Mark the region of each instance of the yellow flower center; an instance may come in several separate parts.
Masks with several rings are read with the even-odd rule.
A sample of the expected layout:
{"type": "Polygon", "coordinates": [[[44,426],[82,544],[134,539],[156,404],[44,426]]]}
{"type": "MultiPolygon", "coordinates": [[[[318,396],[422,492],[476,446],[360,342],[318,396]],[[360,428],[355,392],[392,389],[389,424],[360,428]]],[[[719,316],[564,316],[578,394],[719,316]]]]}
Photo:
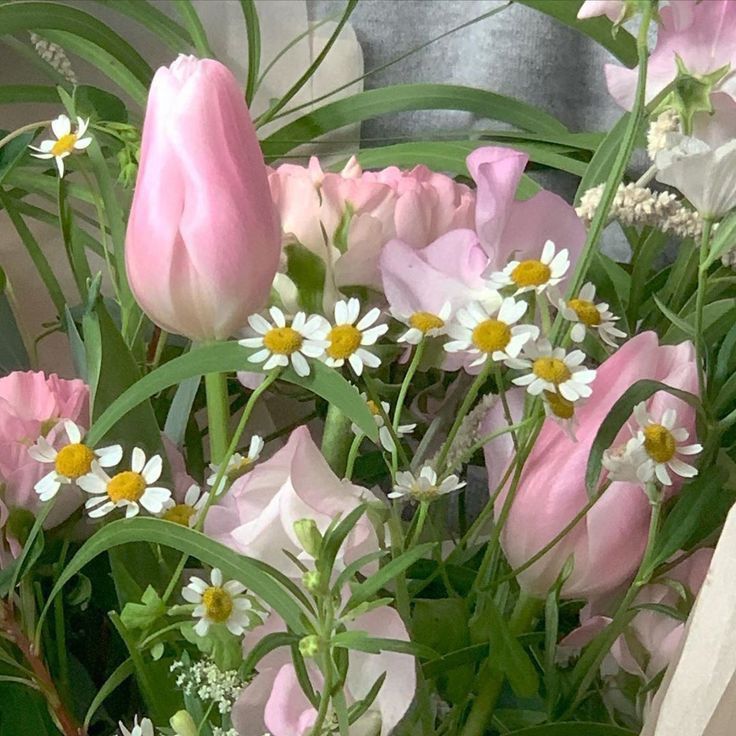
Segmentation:
{"type": "Polygon", "coordinates": [[[327,338],[330,343],[326,350],[327,354],[334,359],[344,359],[350,356],[360,347],[362,339],[361,333],[357,328],[352,325],[339,325],[332,328],[328,334],[327,338]]]}
{"type": "Polygon", "coordinates": [[[557,417],[566,420],[572,419],[574,415],[574,402],[568,400],[556,393],[548,391],[544,391],[544,395],[547,401],[547,403],[552,412],[557,417]]]}
{"type": "Polygon", "coordinates": [[[74,133],[69,133],[62,136],[56,141],[51,149],[51,153],[55,156],[59,156],[66,153],[70,153],[74,150],[74,146],[77,141],[77,135],[74,133]]]}
{"type": "Polygon", "coordinates": [[[598,326],[601,322],[601,318],[600,313],[593,302],[580,299],[572,299],[568,302],[568,306],[576,313],[579,321],[588,326],[598,326]]]}
{"type": "Polygon", "coordinates": [[[240,461],[229,468],[226,474],[229,481],[233,482],[244,475],[249,470],[252,465],[251,459],[247,457],[243,457],[240,461]]]}
{"type": "Polygon", "coordinates": [[[264,336],[264,345],[274,354],[290,355],[301,348],[303,341],[302,335],[297,331],[290,327],[279,327],[270,329],[264,336]]]}
{"type": "Polygon", "coordinates": [[[380,416],[380,410],[376,402],[372,400],[369,400],[366,402],[370,412],[374,416],[380,416]]]}
{"type": "Polygon", "coordinates": [[[488,319],[478,324],[473,330],[472,335],[472,342],[481,352],[488,353],[505,349],[511,338],[511,329],[506,323],[496,319],[488,319]]]}
{"type": "Polygon", "coordinates": [[[93,450],[83,444],[74,443],[63,447],[57,454],[55,461],[55,468],[58,474],[71,479],[76,479],[90,472],[91,468],[91,464],[95,457],[93,450]]]}
{"type": "Polygon", "coordinates": [[[141,474],[131,471],[123,471],[112,477],[107,486],[107,493],[111,501],[116,503],[122,500],[134,502],[139,500],[142,496],[146,488],[146,482],[141,474]]]}
{"type": "Polygon", "coordinates": [[[189,523],[192,517],[195,513],[195,509],[188,504],[182,503],[169,508],[163,515],[163,519],[185,526],[189,526],[189,523]]]}
{"type": "Polygon", "coordinates": [[[434,314],[427,312],[415,312],[409,319],[410,325],[414,328],[419,329],[422,333],[426,333],[432,330],[439,329],[443,327],[445,323],[443,319],[434,314]]]}
{"type": "Polygon", "coordinates": [[[569,369],[561,359],[549,357],[542,357],[534,360],[532,367],[533,373],[544,380],[557,385],[566,381],[571,377],[571,373],[569,369]]]}
{"type": "Polygon", "coordinates": [[[231,595],[221,587],[215,586],[211,586],[206,589],[202,595],[202,602],[205,607],[207,617],[211,620],[217,623],[223,623],[227,621],[231,614],[233,609],[233,603],[231,595]]]}
{"type": "Polygon", "coordinates": [[[518,287],[533,287],[540,286],[548,282],[551,276],[551,270],[547,265],[538,260],[526,260],[520,262],[513,270],[511,274],[511,278],[518,287]]]}
{"type": "Polygon", "coordinates": [[[659,424],[652,424],[643,429],[644,437],[645,437],[644,446],[646,451],[652,459],[659,463],[666,463],[674,457],[676,449],[676,442],[674,437],[670,431],[665,427],[659,424]]]}

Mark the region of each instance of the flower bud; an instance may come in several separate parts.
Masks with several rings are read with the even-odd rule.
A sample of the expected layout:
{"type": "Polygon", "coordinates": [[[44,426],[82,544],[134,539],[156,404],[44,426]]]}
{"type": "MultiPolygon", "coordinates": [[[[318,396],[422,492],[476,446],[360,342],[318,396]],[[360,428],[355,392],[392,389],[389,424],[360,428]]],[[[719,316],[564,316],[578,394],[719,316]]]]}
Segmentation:
{"type": "Polygon", "coordinates": [[[322,543],[322,536],[317,527],[316,522],[312,519],[301,519],[294,523],[294,531],[296,536],[305,552],[314,558],[318,558],[322,543]]]}
{"type": "Polygon", "coordinates": [[[177,736],[197,736],[198,730],[196,725],[191,715],[185,710],[180,710],[171,717],[169,722],[176,735],[177,736]]]}
{"type": "Polygon", "coordinates": [[[317,635],[312,634],[304,637],[299,641],[299,650],[303,657],[310,658],[314,658],[319,652],[321,648],[321,641],[317,635]]]}
{"type": "Polygon", "coordinates": [[[322,589],[322,576],[317,570],[312,570],[304,573],[302,580],[303,585],[309,592],[314,593],[320,592],[322,589]]]}

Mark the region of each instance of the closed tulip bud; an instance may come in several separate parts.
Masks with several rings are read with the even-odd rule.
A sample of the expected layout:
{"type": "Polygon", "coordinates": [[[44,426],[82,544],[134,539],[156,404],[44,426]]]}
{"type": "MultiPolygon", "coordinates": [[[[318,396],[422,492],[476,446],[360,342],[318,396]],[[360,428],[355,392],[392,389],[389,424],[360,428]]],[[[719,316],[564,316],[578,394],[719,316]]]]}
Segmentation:
{"type": "Polygon", "coordinates": [[[131,288],[142,309],[163,329],[200,341],[223,339],[245,325],[248,316],[265,306],[280,256],[280,227],[270,194],[264,161],[242,92],[231,72],[217,61],[181,55],[171,66],[158,69],[150,90],[143,131],[139,170],[126,237],[126,266],[131,288]]]}
{"type": "Polygon", "coordinates": [[[177,736],[197,736],[198,732],[197,726],[192,717],[186,710],[180,710],[171,717],[170,724],[176,735],[177,736]]]}

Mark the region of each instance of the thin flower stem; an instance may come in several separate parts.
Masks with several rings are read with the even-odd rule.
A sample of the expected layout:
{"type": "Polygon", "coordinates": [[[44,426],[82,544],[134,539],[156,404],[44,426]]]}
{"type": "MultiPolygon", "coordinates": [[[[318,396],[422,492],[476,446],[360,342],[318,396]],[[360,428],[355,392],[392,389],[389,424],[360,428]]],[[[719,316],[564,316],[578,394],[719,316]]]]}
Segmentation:
{"type": "Polygon", "coordinates": [[[518,430],[529,425],[534,420],[533,416],[515,424],[511,424],[499,430],[496,430],[484,436],[471,446],[462,458],[462,462],[468,462],[476,452],[481,449],[487,444],[498,437],[508,433],[514,433],[518,430]]]}
{"type": "Polygon", "coordinates": [[[402,383],[394,410],[393,425],[394,430],[398,433],[398,428],[400,424],[401,416],[408,391],[412,380],[421,362],[424,352],[426,344],[426,337],[423,337],[417,346],[402,383]]]}
{"type": "MultiPolygon", "coordinates": [[[[508,427],[514,426],[513,418],[511,412],[507,399],[503,376],[501,372],[500,366],[496,365],[494,371],[500,398],[502,405],[505,419],[508,427]]],[[[518,452],[519,446],[518,439],[515,432],[512,429],[512,439],[515,451],[518,452]]]]}
{"type": "Polygon", "coordinates": [[[409,460],[397,434],[393,426],[391,419],[381,405],[380,397],[373,380],[368,374],[364,372],[362,377],[368,396],[374,403],[377,409],[384,421],[384,424],[390,433],[395,446],[395,452],[392,454],[393,458],[393,475],[395,475],[397,466],[396,459],[396,453],[405,467],[409,467],[409,460]]]}
{"type": "Polygon", "coordinates": [[[344,477],[351,481],[354,470],[354,467],[362,440],[365,438],[365,433],[360,432],[354,437],[348,455],[344,477]]]}
{"type": "Polygon", "coordinates": [[[429,507],[429,503],[426,501],[421,501],[415,518],[415,522],[405,544],[405,549],[409,549],[416,541],[420,540],[421,536],[427,517],[429,507]]]}
{"type": "Polygon", "coordinates": [[[705,372],[706,352],[703,330],[703,320],[704,304],[708,271],[708,259],[710,247],[710,241],[712,230],[712,220],[704,218],[700,246],[698,276],[696,298],[694,333],[699,386],[699,394],[704,404],[706,400],[705,372]]]}
{"type": "Polygon", "coordinates": [[[205,384],[211,458],[212,462],[217,464],[221,463],[226,452],[229,418],[229,409],[227,383],[227,376],[223,373],[211,373],[205,375],[205,384]]]}
{"type": "Polygon", "coordinates": [[[0,150],[2,148],[14,139],[24,133],[40,127],[46,127],[52,124],[52,120],[45,120],[27,124],[11,132],[1,139],[0,140],[0,150]]]}

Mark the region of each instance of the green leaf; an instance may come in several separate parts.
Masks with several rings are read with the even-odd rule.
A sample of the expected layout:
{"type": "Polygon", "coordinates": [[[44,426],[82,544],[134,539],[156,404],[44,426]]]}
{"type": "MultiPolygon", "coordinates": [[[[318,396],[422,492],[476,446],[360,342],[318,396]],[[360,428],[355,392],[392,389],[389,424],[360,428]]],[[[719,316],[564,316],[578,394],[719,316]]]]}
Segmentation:
{"type": "Polygon", "coordinates": [[[180,383],[171,402],[164,427],[164,434],[178,447],[183,444],[187,425],[198,390],[201,383],[201,376],[196,376],[185,380],[180,383]]]}
{"type": "MultiPolygon", "coordinates": [[[[108,405],[104,413],[97,418],[87,436],[87,441],[94,445],[123,417],[134,407],[166,388],[178,384],[183,380],[208,373],[231,372],[241,370],[258,371],[258,364],[248,363],[248,356],[254,352],[241,346],[236,342],[224,342],[209,346],[205,349],[193,351],[170,361],[143,377],[108,405]]],[[[282,375],[283,380],[302,386],[337,406],[373,440],[377,440],[377,427],[368,407],[351,386],[340,374],[321,363],[312,362],[310,376],[300,378],[289,368],[282,375]]]]}
{"type": "Polygon", "coordinates": [[[166,613],[166,607],[163,601],[153,587],[149,585],[144,592],[141,599],[141,603],[127,602],[122,611],[120,618],[127,629],[145,629],[152,625],[166,613]]]}
{"type": "MultiPolygon", "coordinates": [[[[32,103],[42,103],[55,104],[58,99],[56,88],[49,85],[20,84],[16,85],[0,85],[0,105],[5,104],[32,103]]],[[[3,153],[0,150],[0,159],[3,153]]]]}
{"type": "Polygon", "coordinates": [[[263,153],[269,161],[283,156],[303,143],[346,125],[396,112],[419,110],[463,110],[484,117],[495,119],[523,129],[535,132],[567,132],[566,128],[554,117],[537,108],[512,98],[475,88],[451,85],[431,84],[408,84],[391,86],[359,93],[328,104],[293,121],[272,134],[262,142],[263,153]]]}
{"type": "MultiPolygon", "coordinates": [[[[4,181],[7,176],[20,161],[28,151],[28,146],[34,139],[38,131],[32,131],[19,135],[1,148],[0,149],[0,185],[4,181]]],[[[0,132],[0,137],[4,136],[5,132],[0,132]]]]}
{"type": "Polygon", "coordinates": [[[731,250],[736,242],[736,212],[733,212],[719,223],[713,237],[710,252],[706,260],[707,265],[712,264],[721,256],[731,250]]]}
{"type": "Polygon", "coordinates": [[[255,671],[259,662],[268,654],[278,648],[285,646],[291,646],[298,643],[299,637],[293,633],[283,632],[274,632],[263,637],[250,649],[242,664],[242,672],[246,678],[255,671]]]}
{"type": "Polygon", "coordinates": [[[240,0],[241,7],[245,19],[248,54],[248,63],[246,87],[245,92],[246,102],[250,107],[255,93],[260,69],[261,51],[261,38],[258,11],[254,0],[240,0]]]}
{"type": "Polygon", "coordinates": [[[622,728],[606,724],[581,722],[562,722],[527,728],[511,732],[506,736],[637,736],[635,732],[622,728]]]}
{"type": "Polygon", "coordinates": [[[134,673],[135,668],[132,661],[129,657],[115,669],[96,694],[86,713],[83,724],[86,731],[88,728],[96,712],[103,704],[107,697],[129,677],[134,673]]]}
{"type": "Polygon", "coordinates": [[[3,682],[0,686],[0,736],[58,736],[59,731],[52,722],[45,699],[38,691],[15,683],[3,682]]]}
{"type": "Polygon", "coordinates": [[[222,624],[215,624],[210,627],[205,637],[196,634],[194,622],[187,622],[182,625],[180,630],[185,639],[191,643],[196,645],[199,650],[215,663],[221,671],[238,669],[242,661],[242,643],[241,638],[234,635],[222,624]]]}
{"type": "Polygon", "coordinates": [[[589,279],[596,285],[597,298],[608,303],[615,315],[625,319],[627,312],[627,306],[630,301],[630,295],[631,278],[628,273],[623,267],[601,252],[595,252],[588,274],[589,279]]]}
{"type": "Polygon", "coordinates": [[[13,371],[30,369],[30,361],[10,301],[11,294],[4,270],[0,266],[0,375],[5,375],[13,371]]]}
{"type": "Polygon", "coordinates": [[[287,257],[287,275],[297,287],[300,306],[310,313],[322,313],[326,271],[324,260],[319,256],[299,243],[286,245],[284,249],[287,257]]]}
{"type": "Polygon", "coordinates": [[[652,297],[656,305],[668,320],[677,328],[678,328],[685,338],[692,339],[694,336],[694,326],[689,323],[684,319],[680,317],[662,303],[655,293],[652,297]]]}
{"type": "Polygon", "coordinates": [[[430,648],[412,641],[392,639],[371,636],[365,632],[356,630],[348,630],[334,635],[331,640],[331,644],[335,647],[375,654],[379,654],[383,651],[391,651],[411,655],[423,659],[430,660],[436,658],[437,653],[430,648]]]}
{"type": "Polygon", "coordinates": [[[206,35],[204,28],[191,0],[174,0],[174,6],[184,22],[188,32],[192,39],[198,56],[205,58],[215,58],[206,35]]]}
{"type": "Polygon", "coordinates": [[[128,122],[128,114],[126,105],[119,97],[106,91],[90,85],[75,86],[73,97],[77,114],[85,118],[89,118],[93,121],[128,122]]]}
{"type": "Polygon", "coordinates": [[[628,31],[620,26],[613,35],[614,25],[608,18],[600,17],[577,20],[577,12],[582,4],[582,0],[573,1],[569,0],[515,0],[515,1],[553,17],[560,22],[592,38],[605,48],[615,57],[628,67],[634,67],[637,63],[637,58],[636,40],[628,31]]]}

